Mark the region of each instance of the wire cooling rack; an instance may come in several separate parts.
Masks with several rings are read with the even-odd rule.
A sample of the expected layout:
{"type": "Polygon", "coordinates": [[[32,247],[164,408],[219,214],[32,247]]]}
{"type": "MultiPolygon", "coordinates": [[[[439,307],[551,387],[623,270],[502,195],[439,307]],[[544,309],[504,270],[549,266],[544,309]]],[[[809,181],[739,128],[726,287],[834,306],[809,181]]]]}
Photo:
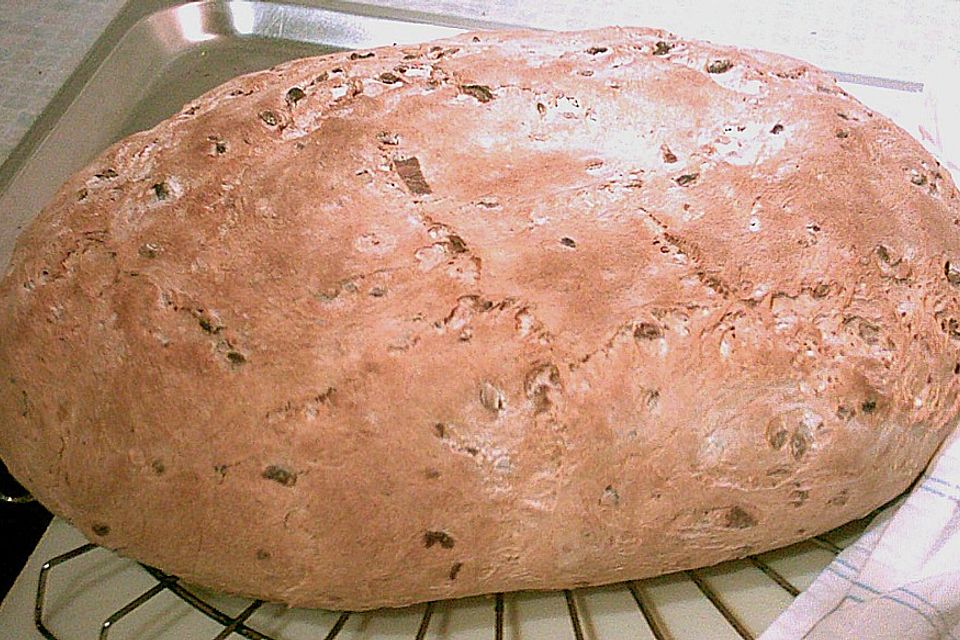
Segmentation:
{"type": "MultiPolygon", "coordinates": [[[[253,640],[283,640],[258,630],[248,623],[249,618],[266,603],[260,600],[251,600],[237,615],[230,615],[187,586],[177,577],[141,563],[142,569],[155,581],[154,585],[110,614],[100,625],[99,640],[109,640],[112,632],[120,622],[132,615],[148,602],[165,591],[169,592],[222,628],[212,640],[222,640],[234,635],[253,640]]],[[[99,549],[106,553],[113,553],[94,544],[88,543],[48,560],[41,568],[35,597],[34,620],[37,630],[48,640],[82,640],[55,635],[44,623],[49,577],[57,568],[99,549]]],[[[690,580],[740,638],[753,640],[756,636],[727,603],[722,594],[704,579],[704,569],[680,572],[690,580]]],[[[673,636],[646,590],[645,581],[627,581],[618,585],[629,592],[652,636],[657,640],[673,640],[673,636]]],[[[760,556],[750,556],[745,560],[791,597],[797,597],[802,591],[760,556]]],[[[566,589],[563,594],[569,619],[569,636],[575,640],[587,640],[574,592],[566,589]]],[[[490,613],[490,635],[496,640],[505,638],[504,602],[515,594],[496,593],[493,598],[493,609],[490,613]]],[[[423,640],[427,635],[437,602],[428,602],[425,607],[413,640],[423,640]]],[[[353,613],[340,612],[334,623],[325,631],[324,640],[336,640],[353,613]]],[[[826,536],[813,537],[807,541],[835,555],[844,549],[826,536]]],[[[847,527],[865,526],[872,515],[847,527]]],[[[587,588],[576,591],[591,591],[587,588]]]]}

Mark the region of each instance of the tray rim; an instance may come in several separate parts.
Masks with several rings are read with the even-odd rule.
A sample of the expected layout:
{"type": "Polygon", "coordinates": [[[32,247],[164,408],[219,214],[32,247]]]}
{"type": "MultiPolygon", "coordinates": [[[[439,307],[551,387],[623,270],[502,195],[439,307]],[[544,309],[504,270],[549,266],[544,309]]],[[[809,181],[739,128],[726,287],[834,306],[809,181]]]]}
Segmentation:
{"type": "Polygon", "coordinates": [[[394,8],[371,3],[346,0],[127,0],[94,42],[0,165],[0,197],[4,194],[16,176],[29,161],[35,151],[55,127],[109,56],[129,33],[142,23],[162,12],[190,5],[201,6],[228,5],[235,2],[265,5],[287,6],[327,11],[364,18],[393,20],[402,23],[423,24],[469,30],[483,30],[503,28],[525,28],[520,25],[452,16],[436,13],[394,8]]]}

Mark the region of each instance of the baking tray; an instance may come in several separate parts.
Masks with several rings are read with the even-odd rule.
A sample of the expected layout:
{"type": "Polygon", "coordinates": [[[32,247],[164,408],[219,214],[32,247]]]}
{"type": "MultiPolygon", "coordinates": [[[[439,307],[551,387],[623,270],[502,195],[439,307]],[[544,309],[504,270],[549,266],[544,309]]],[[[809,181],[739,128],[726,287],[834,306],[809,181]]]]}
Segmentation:
{"type": "Polygon", "coordinates": [[[242,73],[263,69],[286,60],[342,50],[411,43],[450,36],[467,29],[510,26],[473,20],[454,20],[435,15],[343,2],[282,3],[235,0],[179,3],[173,0],[133,0],[125,6],[0,168],[0,267],[6,267],[16,236],[71,174],[83,167],[108,145],[130,133],[150,127],[177,112],[186,102],[242,73]]]}
{"type": "MultiPolygon", "coordinates": [[[[121,11],[0,170],[0,266],[6,266],[16,236],[63,182],[113,141],[159,122],[202,93],[239,74],[302,56],[398,43],[411,43],[453,35],[463,30],[511,25],[346,3],[281,3],[228,0],[187,3],[164,0],[133,0],[121,11]]],[[[645,615],[627,584],[563,593],[508,594],[502,601],[502,627],[497,626],[496,600],[491,596],[351,616],[336,637],[348,640],[372,638],[492,638],[499,627],[504,638],[523,639],[582,637],[597,640],[655,637],[654,632],[675,639],[756,637],[791,603],[795,591],[805,589],[832,559],[838,547],[852,543],[866,524],[860,521],[815,540],[745,560],[644,581],[640,588],[650,609],[645,615]]],[[[101,634],[101,623],[158,582],[137,564],[99,549],[58,566],[50,575],[45,596],[44,621],[60,640],[85,640],[101,634]]],[[[110,628],[110,637],[149,640],[216,637],[225,630],[169,593],[162,593],[110,628]]],[[[0,612],[0,630],[21,624],[17,638],[42,637],[32,630],[33,589],[43,562],[85,542],[79,532],[56,519],[34,557],[0,612]]],[[[846,89],[912,131],[920,114],[920,84],[839,72],[846,89]]],[[[318,638],[328,635],[339,614],[264,605],[245,623],[281,639],[318,638]]],[[[251,602],[201,592],[202,596],[233,616],[243,612],[251,602]]]]}

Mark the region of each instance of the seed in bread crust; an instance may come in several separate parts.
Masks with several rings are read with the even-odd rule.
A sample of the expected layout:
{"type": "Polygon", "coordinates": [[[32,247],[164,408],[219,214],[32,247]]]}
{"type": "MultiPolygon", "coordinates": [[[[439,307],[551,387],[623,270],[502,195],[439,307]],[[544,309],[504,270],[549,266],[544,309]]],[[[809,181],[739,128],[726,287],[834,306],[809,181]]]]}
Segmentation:
{"type": "Polygon", "coordinates": [[[482,103],[490,102],[495,98],[491,90],[488,86],[475,84],[469,84],[467,85],[461,85],[460,89],[463,93],[473,97],[482,103]]]}
{"type": "Polygon", "coordinates": [[[424,547],[430,548],[437,544],[444,549],[452,549],[455,545],[454,538],[445,531],[431,530],[425,532],[423,539],[424,547]]]}
{"type": "Polygon", "coordinates": [[[306,97],[306,93],[299,87],[291,87],[285,95],[285,99],[289,106],[293,106],[302,99],[306,97]]]}
{"type": "Polygon", "coordinates": [[[264,469],[261,475],[264,479],[271,480],[286,487],[291,487],[295,485],[298,477],[296,472],[279,465],[270,465],[264,469]]]}
{"type": "Polygon", "coordinates": [[[729,60],[723,59],[717,59],[708,63],[706,67],[707,72],[713,74],[718,74],[725,73],[733,67],[733,63],[729,60]]]}
{"type": "Polygon", "coordinates": [[[675,45],[661,40],[656,42],[654,46],[653,55],[658,56],[662,56],[668,54],[675,45]]]}
{"type": "Polygon", "coordinates": [[[756,518],[741,507],[737,506],[732,506],[726,513],[723,525],[728,528],[743,529],[752,527],[757,524],[756,518]]]}
{"type": "Polygon", "coordinates": [[[946,278],[949,283],[956,286],[960,286],[960,265],[947,261],[944,266],[944,273],[946,278]]]}
{"type": "Polygon", "coordinates": [[[279,119],[277,117],[275,113],[269,110],[264,110],[259,113],[258,116],[265,124],[271,127],[275,127],[279,123],[279,119]]]}
{"type": "Polygon", "coordinates": [[[484,381],[481,386],[479,399],[482,405],[489,410],[496,413],[502,412],[506,405],[506,401],[501,390],[488,381],[484,381]]]}

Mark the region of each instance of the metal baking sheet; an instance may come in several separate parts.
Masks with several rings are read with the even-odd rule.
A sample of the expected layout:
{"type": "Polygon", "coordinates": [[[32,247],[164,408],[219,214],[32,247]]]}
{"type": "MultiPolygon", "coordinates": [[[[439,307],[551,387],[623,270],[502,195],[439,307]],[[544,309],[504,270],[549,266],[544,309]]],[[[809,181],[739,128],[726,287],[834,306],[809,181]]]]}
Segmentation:
{"type": "Polygon", "coordinates": [[[106,147],[130,133],[150,127],[177,112],[189,100],[242,73],[263,69],[287,60],[342,50],[411,43],[451,36],[466,29],[506,26],[491,22],[455,21],[420,13],[391,10],[363,5],[325,2],[323,6],[230,0],[185,3],[162,0],[134,0],[125,7],[0,169],[0,267],[7,265],[16,236],[71,174],[81,168],[106,147]]]}
{"type": "MultiPolygon", "coordinates": [[[[150,127],[198,95],[239,74],[302,56],[445,37],[469,29],[511,26],[353,4],[324,2],[322,6],[229,0],[188,3],[165,0],[132,0],[114,21],[0,170],[0,269],[6,265],[16,236],[63,182],[109,144],[134,131],[150,127]]],[[[64,567],[51,582],[48,622],[61,640],[84,640],[97,636],[102,620],[152,584],[137,564],[98,550],[95,556],[64,567]]],[[[740,637],[685,575],[672,575],[645,582],[645,591],[672,639],[740,637]]],[[[741,619],[750,634],[757,635],[792,601],[788,594],[748,562],[740,561],[705,570],[700,575],[741,619]]],[[[609,587],[576,591],[575,598],[586,639],[653,638],[630,592],[622,584],[609,587]]],[[[33,595],[41,563],[84,542],[79,532],[56,519],[0,610],[0,629],[18,638],[41,638],[32,625],[33,595]]],[[[179,602],[160,598],[112,631],[110,638],[152,639],[214,637],[221,629],[179,602]]],[[[508,595],[505,610],[505,638],[574,638],[563,594],[549,593],[508,595]]],[[[920,85],[839,73],[845,87],[874,108],[893,117],[902,126],[914,131],[920,109],[920,85]]],[[[425,638],[492,638],[494,610],[491,597],[439,603],[425,638]]],[[[248,623],[284,639],[323,637],[336,619],[335,614],[268,606],[258,611],[248,623]]],[[[423,611],[423,605],[400,610],[353,616],[337,638],[415,638],[423,611]]],[[[805,543],[761,556],[764,561],[800,589],[806,588],[834,556],[813,543],[805,543]]],[[[850,543],[864,526],[862,522],[830,535],[836,543],[850,543]]],[[[221,598],[228,610],[239,610],[243,603],[221,598]]]]}

